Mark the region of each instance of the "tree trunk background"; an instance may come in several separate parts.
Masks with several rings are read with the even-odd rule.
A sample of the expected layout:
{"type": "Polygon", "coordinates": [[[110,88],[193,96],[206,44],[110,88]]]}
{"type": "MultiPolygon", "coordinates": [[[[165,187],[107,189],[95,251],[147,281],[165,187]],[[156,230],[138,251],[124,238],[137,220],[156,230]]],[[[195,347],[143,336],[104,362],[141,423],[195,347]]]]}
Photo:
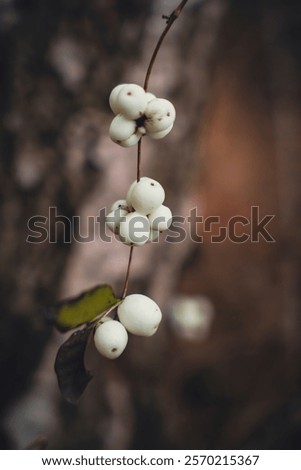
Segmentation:
{"type": "Polygon", "coordinates": [[[44,321],[42,307],[101,283],[111,283],[118,293],[122,289],[128,253],[127,247],[94,239],[86,243],[67,243],[68,218],[89,228],[88,219],[123,195],[135,176],[135,150],[117,148],[106,135],[112,116],[108,106],[108,94],[117,83],[128,82],[142,83],[151,52],[164,26],[161,15],[171,13],[177,1],[126,1],[33,0],[29,2],[9,1],[0,6],[1,153],[0,168],[1,196],[0,268],[1,274],[0,358],[2,385],[0,392],[0,449],[23,448],[44,435],[49,449],[157,449],[300,448],[301,421],[300,378],[300,211],[301,205],[300,182],[300,114],[301,6],[292,1],[229,0],[189,1],[164,42],[150,80],[150,91],[174,101],[178,114],[173,132],[165,141],[143,142],[143,173],[158,179],[166,189],[166,203],[176,215],[187,217],[194,206],[201,217],[220,216],[219,226],[214,223],[199,244],[187,236],[181,243],[159,243],[135,250],[129,291],[147,293],[159,303],[164,313],[163,324],[154,338],[131,338],[125,354],[113,362],[101,358],[89,344],[85,360],[94,377],[77,406],[71,406],[60,397],[53,368],[56,351],[65,338],[44,321]],[[267,227],[276,242],[268,243],[261,237],[258,242],[235,243],[228,238],[221,243],[212,243],[212,237],[236,215],[250,218],[252,205],[259,208],[259,219],[268,214],[275,216],[267,227]],[[48,217],[50,207],[57,207],[60,229],[56,243],[28,244],[28,220],[35,215],[48,217]],[[188,324],[193,303],[198,306],[198,318],[204,326],[188,324]]]}

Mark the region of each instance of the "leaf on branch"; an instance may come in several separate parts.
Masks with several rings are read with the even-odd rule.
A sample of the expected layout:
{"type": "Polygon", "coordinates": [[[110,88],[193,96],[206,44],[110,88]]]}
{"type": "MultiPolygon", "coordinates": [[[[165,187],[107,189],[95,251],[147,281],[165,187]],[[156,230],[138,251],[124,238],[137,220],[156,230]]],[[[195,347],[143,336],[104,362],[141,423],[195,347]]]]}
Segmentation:
{"type": "Polygon", "coordinates": [[[64,300],[46,309],[46,317],[55,323],[56,327],[61,331],[66,331],[77,327],[91,321],[100,314],[118,303],[120,299],[116,297],[111,286],[107,285],[99,285],[84,292],[76,297],[64,300]]]}
{"type": "Polygon", "coordinates": [[[57,377],[60,390],[65,399],[72,404],[76,403],[82,394],[92,377],[92,376],[86,369],[84,363],[84,356],[87,343],[92,327],[74,332],[61,346],[58,351],[55,362],[55,370],[57,377]]]}

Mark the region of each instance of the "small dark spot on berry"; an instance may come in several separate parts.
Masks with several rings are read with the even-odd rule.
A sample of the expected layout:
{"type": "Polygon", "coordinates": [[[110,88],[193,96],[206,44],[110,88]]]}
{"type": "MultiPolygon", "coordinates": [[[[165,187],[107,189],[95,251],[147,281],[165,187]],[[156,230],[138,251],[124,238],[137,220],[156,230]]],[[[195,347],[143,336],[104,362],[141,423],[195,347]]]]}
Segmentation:
{"type": "Polygon", "coordinates": [[[117,350],[117,348],[112,348],[111,352],[116,352],[117,350]]]}
{"type": "Polygon", "coordinates": [[[170,116],[170,112],[168,112],[167,114],[168,118],[170,116]]]}
{"type": "Polygon", "coordinates": [[[131,94],[133,93],[129,91],[127,94],[129,96],[133,95],[131,94]]]}
{"type": "Polygon", "coordinates": [[[152,181],[151,186],[155,186],[155,185],[152,181]]]}

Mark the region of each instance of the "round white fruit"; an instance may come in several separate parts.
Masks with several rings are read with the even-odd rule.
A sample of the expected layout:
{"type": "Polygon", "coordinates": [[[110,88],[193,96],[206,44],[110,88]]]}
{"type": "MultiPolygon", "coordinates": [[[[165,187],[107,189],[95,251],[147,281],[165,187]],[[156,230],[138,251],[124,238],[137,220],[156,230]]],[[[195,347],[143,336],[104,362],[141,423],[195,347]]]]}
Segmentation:
{"type": "Polygon", "coordinates": [[[111,92],[109,99],[109,103],[112,111],[116,114],[120,113],[120,111],[118,107],[117,98],[118,95],[120,91],[126,84],[120,84],[113,88],[113,89],[111,92]]]}
{"type": "Polygon", "coordinates": [[[163,231],[168,229],[170,226],[172,222],[172,215],[171,211],[167,206],[161,205],[149,215],[149,219],[151,227],[151,229],[159,231],[163,231]]]}
{"type": "MultiPolygon", "coordinates": [[[[126,197],[126,201],[128,206],[132,207],[130,201],[132,191],[137,182],[137,180],[135,180],[130,186],[127,192],[126,197]]],[[[147,179],[147,177],[142,177],[141,176],[140,181],[143,180],[147,179]]]]}
{"type": "Polygon", "coordinates": [[[160,308],[153,300],[146,296],[141,294],[131,294],[126,297],[118,307],[117,312],[120,321],[129,332],[141,336],[152,336],[157,330],[162,318],[162,314],[160,308]]]}
{"type": "Polygon", "coordinates": [[[156,98],[156,96],[152,93],[150,92],[146,92],[146,95],[147,103],[152,100],[156,98]]]}
{"type": "Polygon", "coordinates": [[[126,199],[120,199],[116,201],[112,204],[111,209],[111,211],[114,211],[121,208],[123,209],[127,207],[127,203],[126,199]]]}
{"type": "Polygon", "coordinates": [[[130,119],[135,120],[142,116],[143,116],[147,104],[147,100],[145,90],[141,86],[134,84],[127,84],[122,87],[118,94],[116,98],[116,106],[121,114],[123,114],[126,118],[130,119]]]}
{"type": "Polygon", "coordinates": [[[136,179],[130,186],[128,190],[126,195],[126,199],[127,205],[131,207],[130,199],[132,190],[135,185],[137,181],[136,179]]]}
{"type": "Polygon", "coordinates": [[[111,211],[106,217],[106,223],[110,230],[116,234],[119,234],[120,227],[120,223],[124,220],[128,214],[128,211],[124,209],[119,208],[114,211],[111,211]]]}
{"type": "Polygon", "coordinates": [[[173,127],[173,124],[166,129],[161,131],[155,132],[148,132],[148,135],[153,139],[158,140],[163,138],[170,133],[173,127]]]}
{"type": "Polygon", "coordinates": [[[148,103],[145,112],[146,118],[145,126],[147,131],[152,133],[162,131],[168,128],[174,123],[176,115],[175,109],[171,102],[165,99],[157,98],[152,100],[148,103]]]}
{"type": "Polygon", "coordinates": [[[160,183],[153,179],[147,177],[143,177],[133,185],[130,189],[130,193],[127,197],[128,201],[133,208],[141,214],[148,215],[160,206],[163,202],[165,198],[165,192],[163,188],[160,183]]]}
{"type": "Polygon", "coordinates": [[[145,135],[146,134],[146,130],[144,126],[145,125],[142,125],[138,127],[136,132],[140,132],[139,133],[141,137],[145,135]]]}
{"type": "Polygon", "coordinates": [[[113,320],[103,322],[96,328],[94,336],[94,342],[95,346],[99,353],[106,357],[110,359],[114,359],[120,356],[124,350],[127,344],[128,340],[128,336],[127,332],[125,328],[119,321],[113,320]]]}
{"type": "Polygon", "coordinates": [[[122,141],[119,141],[117,142],[120,146],[125,147],[130,147],[136,145],[140,139],[142,135],[142,134],[136,131],[136,132],[126,139],[122,141]]]}
{"type": "Polygon", "coordinates": [[[109,134],[111,138],[113,141],[118,143],[127,139],[134,134],[136,129],[136,125],[135,122],[126,118],[123,115],[119,114],[112,120],[109,130],[109,134]]]}
{"type": "Polygon", "coordinates": [[[150,225],[149,221],[147,217],[135,211],[128,214],[123,219],[120,223],[119,228],[119,236],[121,241],[127,244],[133,244],[137,246],[145,244],[149,238],[150,229],[150,225]]]}

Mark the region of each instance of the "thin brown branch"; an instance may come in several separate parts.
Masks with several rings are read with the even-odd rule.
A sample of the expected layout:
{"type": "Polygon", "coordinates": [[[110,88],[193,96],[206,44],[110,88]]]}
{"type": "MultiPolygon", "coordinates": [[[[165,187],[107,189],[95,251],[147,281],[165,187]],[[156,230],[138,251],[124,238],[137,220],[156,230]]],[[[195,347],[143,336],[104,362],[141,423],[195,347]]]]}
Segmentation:
{"type": "Polygon", "coordinates": [[[188,0],[182,0],[181,2],[176,8],[168,17],[163,17],[166,18],[166,26],[161,35],[154,50],[150,60],[148,68],[146,74],[144,84],[144,88],[147,92],[149,80],[152,70],[155,61],[158,53],[161,47],[165,37],[175,21],[180,15],[188,0]]]}
{"type": "Polygon", "coordinates": [[[140,181],[141,173],[141,152],[142,142],[142,138],[138,141],[137,150],[137,181],[140,181]]]}
{"type": "MultiPolygon", "coordinates": [[[[147,91],[148,85],[152,70],[154,64],[158,53],[167,34],[170,29],[175,21],[180,15],[188,0],[182,0],[178,6],[175,9],[168,17],[164,17],[166,20],[166,25],[156,45],[150,60],[146,73],[144,84],[144,90],[147,91]]],[[[129,281],[134,246],[132,244],[130,251],[127,269],[122,296],[122,299],[124,299],[127,293],[129,281]]],[[[142,138],[138,141],[137,150],[137,181],[139,181],[141,177],[141,158],[142,138]]]]}
{"type": "Polygon", "coordinates": [[[124,286],[121,298],[124,299],[127,293],[129,281],[130,271],[132,261],[133,253],[134,246],[132,244],[130,248],[130,252],[129,256],[127,269],[126,276],[124,284],[124,286]]]}

